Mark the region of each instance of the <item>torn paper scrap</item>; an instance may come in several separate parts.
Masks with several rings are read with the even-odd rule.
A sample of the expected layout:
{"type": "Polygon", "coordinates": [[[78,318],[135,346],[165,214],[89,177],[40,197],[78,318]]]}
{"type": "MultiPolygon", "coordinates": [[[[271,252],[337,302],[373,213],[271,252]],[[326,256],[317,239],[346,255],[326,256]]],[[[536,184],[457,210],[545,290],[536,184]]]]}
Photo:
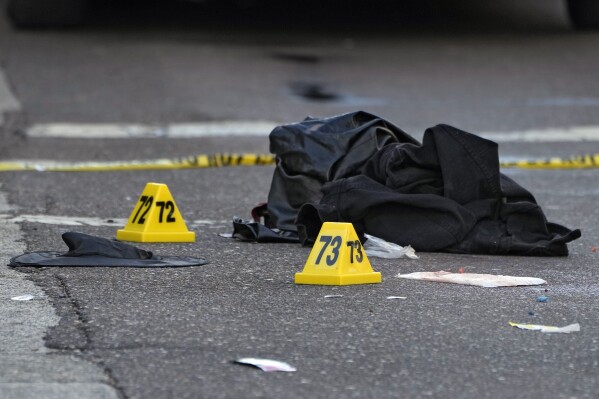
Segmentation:
{"type": "Polygon", "coordinates": [[[34,296],[30,294],[24,294],[26,295],[16,296],[11,298],[11,300],[18,301],[28,301],[34,299],[34,296]]]}
{"type": "Polygon", "coordinates": [[[235,361],[236,363],[253,366],[258,368],[266,372],[273,372],[277,371],[286,372],[293,372],[297,370],[287,363],[279,361],[269,359],[253,358],[242,358],[235,361]]]}
{"type": "Polygon", "coordinates": [[[567,333],[576,332],[580,331],[580,324],[578,323],[571,324],[563,327],[550,326],[527,324],[522,324],[516,323],[509,321],[510,326],[516,327],[520,329],[532,330],[544,332],[549,333],[567,333]]]}
{"type": "Polygon", "coordinates": [[[442,271],[436,272],[417,272],[406,274],[398,274],[396,277],[408,279],[412,279],[430,281],[449,283],[487,287],[500,287],[513,286],[536,285],[546,284],[545,280],[539,278],[529,277],[522,277],[499,275],[468,273],[454,273],[442,271]]]}
{"type": "Polygon", "coordinates": [[[363,246],[368,257],[377,257],[391,259],[406,257],[412,259],[419,259],[412,247],[408,245],[403,247],[397,244],[389,242],[377,237],[366,234],[364,235],[367,239],[363,246]]]}
{"type": "Polygon", "coordinates": [[[407,297],[401,296],[387,296],[386,299],[407,299],[407,297]]]}

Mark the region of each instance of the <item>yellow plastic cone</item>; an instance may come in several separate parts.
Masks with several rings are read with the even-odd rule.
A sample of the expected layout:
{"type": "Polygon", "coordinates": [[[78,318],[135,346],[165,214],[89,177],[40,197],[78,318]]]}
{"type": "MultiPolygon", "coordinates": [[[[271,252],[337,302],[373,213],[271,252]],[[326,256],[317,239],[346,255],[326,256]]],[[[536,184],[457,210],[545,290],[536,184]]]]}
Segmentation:
{"type": "Polygon", "coordinates": [[[380,272],[374,272],[352,224],[348,223],[339,223],[325,222],[322,227],[315,243],[302,272],[295,274],[295,284],[333,285],[345,285],[375,283],[380,283],[382,279],[380,272]]]}
{"type": "Polygon", "coordinates": [[[188,231],[187,227],[166,184],[152,183],[148,183],[145,187],[124,229],[118,230],[116,237],[118,240],[139,242],[195,242],[195,232],[188,231]]]}

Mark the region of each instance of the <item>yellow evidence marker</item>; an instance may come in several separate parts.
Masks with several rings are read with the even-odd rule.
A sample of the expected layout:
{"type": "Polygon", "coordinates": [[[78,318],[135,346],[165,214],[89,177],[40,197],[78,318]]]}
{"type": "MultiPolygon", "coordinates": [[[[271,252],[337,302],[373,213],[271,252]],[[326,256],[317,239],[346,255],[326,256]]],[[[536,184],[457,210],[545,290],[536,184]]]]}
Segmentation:
{"type": "Polygon", "coordinates": [[[325,222],[322,227],[302,272],[295,274],[295,284],[331,285],[345,285],[379,283],[383,280],[380,272],[374,272],[352,224],[348,223],[341,223],[325,222]]]}
{"type": "Polygon", "coordinates": [[[118,240],[138,242],[195,242],[195,232],[189,231],[182,217],[166,184],[152,183],[147,183],[125,227],[117,231],[116,237],[118,240]]]}

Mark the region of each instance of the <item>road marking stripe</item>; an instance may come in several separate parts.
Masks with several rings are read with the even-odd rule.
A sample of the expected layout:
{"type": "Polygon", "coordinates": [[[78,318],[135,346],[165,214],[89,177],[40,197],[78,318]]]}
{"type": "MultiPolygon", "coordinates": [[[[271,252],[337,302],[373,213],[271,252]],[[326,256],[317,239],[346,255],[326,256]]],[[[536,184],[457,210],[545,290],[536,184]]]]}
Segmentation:
{"type": "MultiPolygon", "coordinates": [[[[28,222],[53,225],[76,226],[89,226],[100,227],[104,226],[123,227],[127,223],[127,219],[123,218],[107,218],[87,217],[65,216],[39,215],[33,215],[27,214],[15,216],[7,214],[0,214],[0,220],[13,223],[28,222]]],[[[190,225],[195,227],[222,226],[227,226],[233,223],[229,220],[215,220],[202,219],[189,222],[190,225]]]]}
{"type": "Polygon", "coordinates": [[[127,124],[98,124],[88,123],[84,124],[62,123],[35,124],[27,129],[27,135],[31,137],[49,138],[112,139],[137,138],[186,138],[236,136],[267,136],[280,123],[269,121],[259,120],[255,121],[221,121],[194,123],[184,123],[161,125],[127,124]]]}
{"type": "MultiPolygon", "coordinates": [[[[132,138],[186,138],[240,136],[268,136],[273,129],[281,124],[273,121],[221,121],[194,123],[185,123],[161,125],[127,124],[91,124],[59,123],[37,124],[27,128],[27,135],[31,137],[44,138],[67,138],[90,139],[111,138],[115,139],[132,138]]],[[[535,129],[505,132],[482,132],[477,134],[485,138],[498,142],[562,142],[599,141],[599,125],[597,126],[577,126],[562,128],[535,129]]]]}
{"type": "Polygon", "coordinates": [[[572,142],[595,141],[599,141],[599,126],[574,126],[567,128],[559,128],[537,129],[508,132],[482,132],[480,136],[496,142],[572,142]]]}

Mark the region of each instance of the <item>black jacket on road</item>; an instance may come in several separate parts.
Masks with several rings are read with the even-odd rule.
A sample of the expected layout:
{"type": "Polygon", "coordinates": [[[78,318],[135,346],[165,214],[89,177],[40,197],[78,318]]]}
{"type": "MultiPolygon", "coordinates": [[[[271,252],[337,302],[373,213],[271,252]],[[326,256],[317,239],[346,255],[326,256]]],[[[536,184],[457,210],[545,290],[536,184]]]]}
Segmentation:
{"type": "Polygon", "coordinates": [[[532,194],[499,171],[498,145],[493,142],[447,125],[439,125],[426,130],[422,144],[389,122],[362,111],[324,119],[307,118],[304,122],[276,127],[270,135],[271,151],[278,157],[267,204],[269,219],[266,226],[289,232],[297,231],[301,242],[307,245],[315,240],[324,221],[351,222],[359,233],[367,233],[401,245],[410,245],[419,251],[438,251],[463,253],[559,256],[568,254],[566,243],[580,237],[581,233],[547,221],[543,212],[532,194]]]}

